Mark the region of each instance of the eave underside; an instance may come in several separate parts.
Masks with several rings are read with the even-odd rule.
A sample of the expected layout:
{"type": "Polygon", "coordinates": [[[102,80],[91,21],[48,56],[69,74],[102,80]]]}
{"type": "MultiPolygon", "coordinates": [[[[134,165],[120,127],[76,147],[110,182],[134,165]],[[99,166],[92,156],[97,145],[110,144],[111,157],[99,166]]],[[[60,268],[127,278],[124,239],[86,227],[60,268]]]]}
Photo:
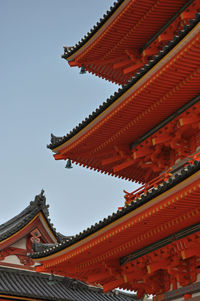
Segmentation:
{"type": "MultiPolygon", "coordinates": [[[[154,279],[160,276],[164,276],[168,277],[167,288],[171,280],[164,270],[170,266],[166,255],[169,249],[175,248],[178,252],[179,260],[175,266],[179,269],[176,276],[182,272],[181,265],[190,264],[190,258],[196,256],[200,256],[200,253],[196,253],[197,248],[199,251],[199,245],[194,246],[199,243],[200,234],[199,229],[196,225],[200,222],[199,216],[200,208],[199,198],[200,194],[200,184],[199,171],[169,190],[142,206],[129,213],[123,218],[109,226],[105,227],[105,231],[98,232],[87,238],[72,246],[56,253],[56,247],[53,255],[45,258],[40,258],[40,262],[44,265],[38,267],[38,271],[47,271],[54,270],[59,273],[87,281],[92,284],[101,283],[106,291],[119,286],[125,289],[132,289],[141,292],[157,294],[159,290],[154,285],[154,279]],[[162,261],[158,263],[150,261],[146,262],[153,256],[162,261]],[[172,234],[172,242],[165,243],[165,239],[172,234]],[[120,258],[132,254],[128,259],[120,263],[120,258]],[[154,244],[160,241],[156,248],[153,248],[154,244]],[[195,229],[187,233],[186,228],[191,229],[195,229]],[[193,235],[185,239],[183,235],[193,235]],[[140,285],[142,279],[145,280],[141,288],[140,285]],[[194,247],[194,252],[190,252],[192,247],[194,247]],[[173,240],[181,240],[181,241],[173,242],[173,240]],[[178,237],[173,236],[176,232],[178,237]],[[150,286],[146,285],[149,280],[150,286]],[[178,234],[181,230],[183,234],[178,234]],[[144,251],[146,247],[149,251],[144,251]]],[[[188,285],[190,281],[178,278],[175,280],[184,285],[188,285]]],[[[159,287],[163,292],[168,290],[164,284],[163,287],[159,287]]],[[[195,265],[199,265],[199,261],[195,258],[195,265]]],[[[192,282],[196,281],[197,270],[192,282]]],[[[162,283],[166,283],[163,278],[162,283]]]]}
{"type": "MultiPolygon", "coordinates": [[[[94,35],[90,34],[90,38],[80,47],[78,45],[72,49],[67,48],[63,57],[66,58],[71,66],[83,66],[88,71],[98,76],[120,84],[125,84],[136,72],[136,71],[156,53],[158,48],[162,49],[163,41],[157,41],[149,47],[145,47],[148,41],[175,15],[185,4],[189,5],[193,1],[178,0],[175,1],[171,0],[167,2],[163,0],[157,1],[153,0],[149,1],[124,1],[106,22],[96,31],[94,35]]],[[[171,27],[171,36],[179,32],[185,24],[183,20],[183,26],[176,29],[171,27]]]]}
{"type": "MultiPolygon", "coordinates": [[[[134,164],[123,169],[116,171],[113,164],[104,166],[103,162],[108,159],[124,153],[131,161],[130,150],[130,144],[135,142],[150,129],[154,127],[200,93],[199,86],[200,77],[199,40],[199,24],[173,49],[145,75],[129,89],[123,93],[104,111],[79,131],[70,139],[53,150],[56,152],[55,159],[64,159],[69,158],[79,164],[103,172],[120,177],[140,182],[144,182],[155,176],[156,172],[147,179],[145,179],[143,170],[140,174],[135,175],[135,168],[134,164]]],[[[61,138],[60,141],[65,141],[65,138],[61,138]]]]}

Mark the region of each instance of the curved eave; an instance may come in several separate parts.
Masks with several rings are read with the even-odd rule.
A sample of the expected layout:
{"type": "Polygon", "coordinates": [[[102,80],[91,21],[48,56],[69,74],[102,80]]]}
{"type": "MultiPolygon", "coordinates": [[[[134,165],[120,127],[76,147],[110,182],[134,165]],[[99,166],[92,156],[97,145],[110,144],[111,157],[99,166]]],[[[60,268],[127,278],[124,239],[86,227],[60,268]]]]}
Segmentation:
{"type": "Polygon", "coordinates": [[[157,1],[144,1],[144,3],[139,0],[133,1],[127,0],[120,3],[120,1],[117,2],[117,8],[110,17],[104,17],[99,25],[95,26],[95,30],[91,30],[91,32],[86,35],[84,39],[74,47],[64,47],[65,51],[63,57],[68,61],[70,66],[84,66],[85,70],[102,78],[118,84],[124,84],[135,74],[142,63],[142,61],[147,61],[149,56],[148,56],[142,51],[149,42],[152,41],[152,37],[157,36],[158,32],[162,31],[170,21],[179,15],[179,11],[191,4],[192,0],[188,1],[182,0],[170,0],[171,2],[167,4],[165,0],[157,1]],[[129,67],[133,64],[132,61],[135,54],[140,65],[132,71],[124,71],[123,67],[117,67],[113,65],[129,60],[129,64],[125,67],[129,67]]]}
{"type": "Polygon", "coordinates": [[[133,202],[128,206],[108,217],[69,240],[64,241],[61,243],[48,250],[41,252],[34,253],[31,257],[37,261],[39,261],[45,264],[46,260],[48,265],[48,260],[52,261],[58,257],[68,253],[75,252],[77,256],[76,248],[83,247],[84,250],[84,245],[88,243],[89,244],[94,239],[118,226],[127,222],[130,218],[134,218],[138,214],[142,213],[147,209],[159,202],[166,199],[172,195],[176,192],[181,190],[188,185],[197,181],[199,181],[200,173],[200,162],[198,161],[193,165],[189,165],[189,167],[183,169],[181,174],[174,176],[167,181],[163,182],[161,186],[157,189],[152,191],[148,191],[147,195],[140,196],[137,200],[133,202]]]}
{"type": "Polygon", "coordinates": [[[130,96],[134,96],[140,88],[144,89],[148,82],[150,82],[152,77],[159,76],[159,71],[169,62],[173,63],[172,58],[180,52],[194,37],[199,35],[199,31],[200,25],[196,25],[197,21],[198,22],[200,14],[199,13],[195,21],[191,22],[190,29],[189,27],[179,36],[174,37],[173,41],[169,43],[172,46],[165,47],[165,49],[159,52],[159,54],[155,56],[151,63],[144,66],[137,75],[132,81],[119,90],[98,109],[94,112],[80,124],[67,135],[63,137],[55,139],[48,147],[54,151],[52,152],[58,153],[64,149],[69,150],[73,149],[74,145],[80,142],[81,143],[82,139],[95,131],[100,126],[102,121],[108,120],[112,114],[118,110],[120,106],[123,107],[128,98],[130,101],[130,96]],[[195,24],[195,28],[193,28],[195,24]]]}
{"type": "Polygon", "coordinates": [[[102,33],[109,25],[118,15],[121,11],[127,4],[131,0],[117,0],[110,8],[100,21],[95,25],[94,26],[82,39],[82,40],[72,47],[65,47],[66,51],[64,57],[65,58],[69,61],[73,60],[74,58],[84,51],[86,47],[90,46],[102,33]]]}
{"type": "Polygon", "coordinates": [[[48,224],[44,215],[42,212],[37,212],[39,213],[34,212],[33,213],[28,220],[26,219],[24,219],[24,221],[20,228],[15,228],[14,231],[8,233],[7,237],[2,239],[0,242],[0,249],[2,249],[14,243],[32,230],[38,223],[40,221],[43,225],[49,236],[52,240],[52,241],[57,242],[57,238],[48,224]]]}

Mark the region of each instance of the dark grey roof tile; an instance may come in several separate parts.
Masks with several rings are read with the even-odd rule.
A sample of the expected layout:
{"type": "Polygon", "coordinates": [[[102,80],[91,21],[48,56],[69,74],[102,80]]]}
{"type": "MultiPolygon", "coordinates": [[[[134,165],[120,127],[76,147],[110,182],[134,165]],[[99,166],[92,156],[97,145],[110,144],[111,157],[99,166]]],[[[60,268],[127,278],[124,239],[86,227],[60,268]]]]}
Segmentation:
{"type": "Polygon", "coordinates": [[[13,269],[8,268],[0,267],[0,295],[8,295],[33,298],[47,300],[54,300],[59,301],[63,300],[90,301],[105,301],[113,300],[126,301],[136,300],[136,296],[132,294],[128,294],[119,292],[117,295],[113,293],[111,294],[107,294],[103,293],[102,289],[89,286],[79,281],[68,278],[61,277],[55,276],[55,281],[53,285],[48,284],[49,275],[13,269]]]}
{"type": "Polygon", "coordinates": [[[175,173],[167,180],[158,185],[157,189],[151,189],[146,193],[141,195],[132,201],[128,206],[124,207],[106,218],[87,229],[78,234],[70,239],[66,240],[63,240],[61,244],[55,244],[53,248],[47,248],[43,251],[36,252],[30,255],[33,258],[41,258],[59,251],[77,242],[94,233],[98,230],[115,221],[121,217],[136,209],[156,197],[160,195],[164,192],[175,186],[198,171],[200,170],[200,161],[194,161],[194,163],[186,166],[179,170],[175,173]]]}
{"type": "Polygon", "coordinates": [[[184,30],[181,31],[180,35],[178,35],[174,36],[172,40],[168,42],[168,47],[164,46],[162,50],[160,51],[147,63],[121,88],[119,88],[117,92],[116,92],[101,105],[91,114],[87,117],[82,122],[66,135],[62,137],[56,137],[55,135],[51,134],[51,142],[47,147],[51,149],[53,149],[61,145],[70,139],[74,136],[87,125],[91,122],[107,108],[113,103],[123,94],[129,89],[146,73],[156,64],[174,47],[182,40],[184,36],[186,36],[199,21],[200,19],[200,13],[197,13],[194,20],[193,18],[190,23],[190,24],[184,27],[184,30]]]}
{"type": "Polygon", "coordinates": [[[61,240],[66,237],[61,237],[61,235],[56,233],[55,229],[53,228],[53,224],[51,224],[49,218],[48,219],[49,213],[49,205],[46,204],[46,198],[44,194],[44,190],[42,190],[40,194],[35,196],[34,201],[31,201],[29,205],[20,213],[5,223],[1,224],[0,227],[0,242],[19,231],[21,229],[33,219],[40,211],[43,212],[44,216],[45,217],[48,224],[58,241],[62,241],[61,240]]]}

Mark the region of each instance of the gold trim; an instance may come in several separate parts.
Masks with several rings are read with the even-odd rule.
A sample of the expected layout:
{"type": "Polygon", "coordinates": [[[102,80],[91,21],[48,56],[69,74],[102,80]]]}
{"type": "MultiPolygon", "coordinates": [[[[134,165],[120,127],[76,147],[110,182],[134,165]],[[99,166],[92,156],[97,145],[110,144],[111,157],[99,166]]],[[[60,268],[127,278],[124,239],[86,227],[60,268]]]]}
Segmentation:
{"type": "Polygon", "coordinates": [[[50,231],[50,232],[56,241],[57,243],[57,240],[55,236],[47,223],[42,213],[40,211],[31,221],[22,228],[7,238],[3,240],[0,242],[0,246],[4,243],[10,239],[11,239],[15,236],[18,236],[20,233],[21,232],[32,223],[38,218],[36,217],[41,217],[41,218],[44,222],[46,226],[47,226],[50,231]]]}
{"type": "MultiPolygon", "coordinates": [[[[161,197],[161,196],[165,196],[165,195],[181,186],[183,186],[186,182],[199,175],[200,173],[200,171],[199,171],[194,174],[165,192],[154,198],[145,204],[127,214],[122,217],[118,219],[112,223],[106,226],[94,233],[88,236],[82,240],[76,243],[57,252],[49,255],[45,257],[35,258],[31,258],[35,261],[41,261],[41,263],[46,264],[42,262],[44,262],[50,259],[53,259],[57,257],[62,253],[66,255],[65,253],[69,251],[73,248],[76,247],[81,241],[81,243],[87,240],[92,238],[98,234],[99,235],[104,233],[108,227],[113,226],[115,226],[116,223],[120,223],[119,224],[123,223],[124,220],[130,218],[133,212],[137,214],[138,211],[145,208],[145,207],[161,197]]],[[[52,266],[52,263],[51,265],[48,266],[52,266]]],[[[200,180],[200,179],[196,179],[199,180],[200,180]]],[[[139,220],[140,222],[140,217],[139,220]]]]}
{"type": "Polygon", "coordinates": [[[24,227],[25,228],[33,222],[39,215],[38,213],[31,221],[22,228],[7,238],[1,241],[0,244],[1,245],[2,244],[13,237],[18,235],[19,233],[23,231],[24,227]]]}
{"type": "Polygon", "coordinates": [[[44,215],[40,212],[39,213],[43,221],[47,227],[50,231],[50,232],[57,243],[57,238],[56,237],[49,226],[45,218],[44,219],[44,215]]]}
{"type": "MultiPolygon", "coordinates": [[[[86,129],[93,123],[103,114],[108,110],[112,108],[112,106],[116,105],[121,99],[121,98],[125,97],[126,99],[126,94],[130,92],[130,90],[134,88],[136,84],[138,85],[144,78],[145,75],[147,77],[149,73],[154,71],[158,66],[158,64],[161,64],[164,59],[165,61],[167,57],[171,56],[171,53],[176,51],[176,50],[182,42],[183,44],[185,40],[188,39],[188,36],[192,35],[195,30],[196,30],[197,26],[200,26],[198,22],[193,29],[174,47],[157,63],[156,63],[154,67],[152,68],[143,76],[132,86],[115,101],[107,108],[102,112],[86,126],[82,129],[76,134],[68,140],[59,146],[51,150],[56,153],[60,148],[63,149],[65,148],[63,147],[67,144],[84,130],[86,129]]],[[[147,78],[147,82],[149,80],[153,80],[151,78],[147,78]]],[[[184,48],[187,45],[183,45],[184,48]]],[[[193,39],[194,37],[190,38],[193,39]]],[[[174,57],[176,54],[175,52],[174,57]]],[[[189,40],[188,44],[190,42],[189,40]]],[[[199,34],[198,32],[197,35],[199,34]]],[[[158,70],[160,70],[159,68],[158,70]]],[[[139,90],[139,87],[138,88],[139,90]]]]}
{"type": "Polygon", "coordinates": [[[24,300],[39,301],[44,301],[44,298],[43,300],[41,299],[30,298],[26,297],[22,297],[11,295],[12,296],[8,295],[1,295],[0,293],[0,297],[3,298],[7,299],[11,299],[14,300],[12,299],[24,300]]]}
{"type": "MultiPolygon", "coordinates": [[[[108,26],[107,25],[107,24],[110,20],[110,18],[114,17],[114,21],[115,20],[117,16],[115,18],[114,16],[118,14],[119,9],[121,9],[121,8],[124,3],[122,2],[120,5],[115,11],[106,21],[97,31],[89,40],[76,51],[67,58],[67,61],[71,59],[72,57],[74,60],[73,56],[79,55],[79,52],[81,52],[83,47],[87,48],[87,44],[93,39],[95,39],[97,34],[99,34],[99,31],[102,30],[103,27],[107,27],[108,28],[109,25],[113,23],[108,24],[108,26]]],[[[105,32],[106,28],[102,31],[102,35],[105,32]]],[[[125,4],[128,5],[128,4],[129,3],[125,4]]]]}

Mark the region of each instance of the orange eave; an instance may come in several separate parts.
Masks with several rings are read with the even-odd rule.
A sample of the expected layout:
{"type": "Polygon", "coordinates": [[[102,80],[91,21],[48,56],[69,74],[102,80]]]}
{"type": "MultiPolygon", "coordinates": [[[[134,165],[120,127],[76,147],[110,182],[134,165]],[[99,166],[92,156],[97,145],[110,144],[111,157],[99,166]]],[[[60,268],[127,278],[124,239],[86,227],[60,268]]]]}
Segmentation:
{"type": "Polygon", "coordinates": [[[199,171],[164,193],[101,229],[78,242],[60,251],[56,252],[51,255],[37,259],[42,265],[36,268],[38,272],[48,272],[53,270],[65,276],[81,278],[83,274],[94,269],[105,262],[116,260],[135,251],[153,243],[167,236],[183,229],[200,221],[199,215],[200,211],[200,204],[199,200],[200,192],[200,171],[199,171]]]}
{"type": "Polygon", "coordinates": [[[113,152],[115,148],[125,148],[129,149],[130,144],[182,106],[194,97],[199,94],[200,67],[199,50],[200,24],[197,24],[189,34],[148,72],[143,77],[124,93],[113,103],[85,127],[63,144],[53,149],[55,158],[59,160],[69,158],[79,164],[99,170],[109,174],[134,180],[133,172],[130,168],[122,172],[113,172],[112,167],[105,167],[101,165],[102,160],[108,158],[108,154],[113,152]]]}
{"type": "MultiPolygon", "coordinates": [[[[148,60],[149,55],[156,54],[154,49],[155,45],[147,50],[146,48],[141,54],[141,50],[148,41],[176,14],[178,10],[182,8],[187,2],[186,0],[170,0],[167,2],[163,0],[158,1],[124,0],[114,12],[103,24],[98,26],[98,30],[89,37],[89,33],[87,40],[79,46],[77,44],[71,54],[66,52],[63,57],[67,59],[70,66],[84,66],[86,70],[101,77],[117,83],[124,84],[134,74],[144,61],[148,60]]],[[[156,41],[160,44],[163,40],[156,41]]]]}

